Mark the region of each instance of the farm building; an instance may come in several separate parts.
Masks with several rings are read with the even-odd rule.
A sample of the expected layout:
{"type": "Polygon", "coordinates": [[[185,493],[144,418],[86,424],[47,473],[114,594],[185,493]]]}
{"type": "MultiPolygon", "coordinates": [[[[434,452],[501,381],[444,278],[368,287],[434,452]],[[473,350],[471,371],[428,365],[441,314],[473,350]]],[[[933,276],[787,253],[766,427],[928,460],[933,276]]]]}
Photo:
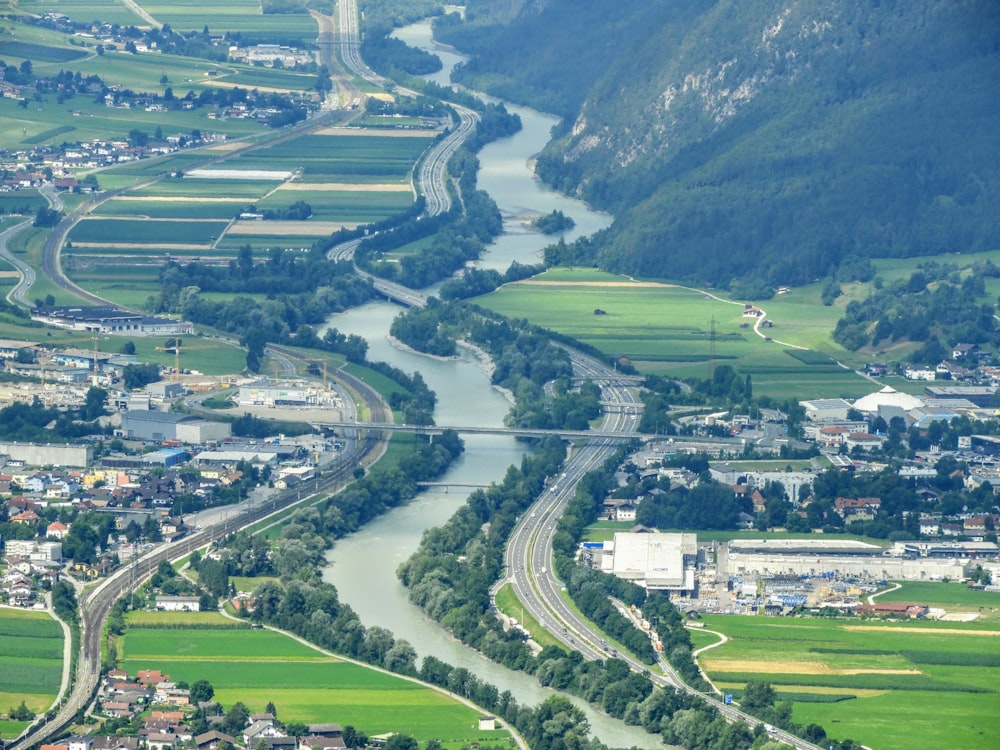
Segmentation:
{"type": "Polygon", "coordinates": [[[157,610],[172,611],[200,611],[199,597],[195,596],[180,596],[158,595],[155,600],[155,606],[157,610]]]}

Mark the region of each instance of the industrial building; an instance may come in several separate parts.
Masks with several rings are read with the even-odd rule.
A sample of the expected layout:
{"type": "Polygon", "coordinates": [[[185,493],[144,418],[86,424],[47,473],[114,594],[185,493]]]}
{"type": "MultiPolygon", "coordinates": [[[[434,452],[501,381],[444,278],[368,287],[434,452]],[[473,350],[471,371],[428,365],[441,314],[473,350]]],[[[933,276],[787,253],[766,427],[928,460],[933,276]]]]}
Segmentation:
{"type": "Polygon", "coordinates": [[[856,541],[839,539],[746,539],[730,541],[720,552],[718,559],[718,572],[721,577],[765,577],[787,575],[817,577],[833,573],[840,576],[882,580],[934,580],[946,578],[959,581],[966,576],[969,559],[957,556],[951,558],[931,557],[910,558],[887,554],[878,546],[856,541]]]}
{"type": "Polygon", "coordinates": [[[212,422],[193,415],[164,412],[138,410],[124,413],[121,419],[121,425],[118,431],[123,438],[161,442],[168,441],[176,441],[188,444],[199,444],[211,441],[225,440],[231,433],[230,424],[221,422],[212,422]]]}
{"type": "Polygon", "coordinates": [[[26,465],[35,466],[84,467],[89,466],[93,458],[93,449],[91,445],[67,444],[45,444],[9,442],[0,444],[0,456],[6,456],[9,460],[22,462],[26,465]]]}
{"type": "Polygon", "coordinates": [[[283,383],[267,380],[263,380],[252,384],[240,387],[238,401],[240,405],[291,406],[314,406],[321,402],[316,388],[307,386],[301,383],[283,383]]]}
{"type": "Polygon", "coordinates": [[[692,533],[645,533],[617,532],[612,542],[604,542],[601,563],[601,569],[621,578],[632,581],[648,589],[664,590],[681,593],[691,593],[696,589],[695,577],[697,558],[697,535],[692,533]]]}

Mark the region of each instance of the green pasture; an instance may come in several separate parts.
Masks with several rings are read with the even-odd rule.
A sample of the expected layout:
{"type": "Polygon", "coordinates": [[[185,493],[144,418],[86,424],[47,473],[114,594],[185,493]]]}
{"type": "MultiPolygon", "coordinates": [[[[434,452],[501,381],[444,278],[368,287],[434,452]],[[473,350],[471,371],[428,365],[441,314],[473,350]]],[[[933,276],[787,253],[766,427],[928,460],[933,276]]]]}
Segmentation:
{"type": "MultiPolygon", "coordinates": [[[[47,278],[41,271],[41,253],[44,240],[48,234],[48,230],[40,228],[29,227],[14,236],[8,243],[8,249],[15,255],[38,271],[36,279],[30,290],[29,299],[44,299],[47,295],[52,294],[56,304],[74,304],[82,302],[79,298],[59,287],[47,278]]],[[[12,338],[23,338],[23,335],[16,335],[12,338]]]]}
{"type": "Polygon", "coordinates": [[[40,208],[48,205],[47,200],[34,189],[24,189],[6,193],[0,193],[0,215],[32,215],[40,208]]]}
{"type": "Polygon", "coordinates": [[[241,700],[253,711],[261,711],[268,702],[274,702],[284,721],[349,723],[370,735],[396,731],[411,734],[422,743],[436,737],[455,749],[471,742],[506,740],[506,732],[480,733],[476,727],[478,712],[422,685],[353,663],[331,659],[286,636],[271,631],[246,629],[219,631],[192,628],[174,630],[128,631],[124,637],[124,653],[133,654],[139,645],[152,652],[143,658],[127,658],[119,665],[131,673],[141,669],[159,669],[174,679],[190,683],[205,678],[213,684],[216,700],[227,706],[241,700]],[[218,634],[216,642],[205,634],[218,634]]]}
{"type": "Polygon", "coordinates": [[[925,604],[929,606],[951,609],[957,608],[974,610],[979,608],[985,612],[995,612],[1000,609],[1000,593],[969,589],[965,584],[954,582],[931,582],[901,581],[901,588],[881,594],[876,601],[883,602],[908,602],[925,604]]]}
{"type": "Polygon", "coordinates": [[[152,199],[125,200],[120,198],[106,201],[91,213],[95,216],[130,217],[139,217],[157,219],[186,218],[195,219],[230,219],[238,215],[247,205],[245,201],[197,201],[171,200],[167,201],[152,199]]]}
{"type": "Polygon", "coordinates": [[[431,247],[434,241],[434,236],[419,239],[401,246],[395,249],[390,252],[386,252],[382,257],[386,260],[398,260],[409,255],[419,255],[423,252],[431,247]]]}
{"type": "MultiPolygon", "coordinates": [[[[36,713],[43,711],[50,705],[44,701],[36,702],[27,699],[33,697],[22,694],[10,694],[0,693],[0,701],[7,701],[1,704],[10,707],[17,707],[21,700],[25,700],[26,706],[36,713]],[[8,695],[10,699],[17,698],[16,702],[12,704],[8,698],[8,695]]],[[[0,739],[16,739],[31,723],[30,721],[0,721],[0,739]]]]}
{"type": "MultiPolygon", "coordinates": [[[[571,269],[567,272],[551,271],[534,278],[539,281],[562,282],[558,286],[524,283],[510,284],[493,293],[477,299],[478,303],[511,317],[525,317],[532,322],[578,339],[612,355],[628,357],[640,371],[682,377],[708,378],[714,366],[728,364],[752,377],[755,394],[784,398],[828,395],[859,396],[871,391],[871,384],[851,371],[841,367],[824,352],[798,350],[793,347],[816,343],[817,318],[825,315],[831,331],[837,318],[827,312],[810,310],[790,319],[779,318],[774,328],[764,331],[776,340],[766,341],[751,330],[754,320],[742,317],[743,304],[719,300],[702,291],[669,285],[648,286],[628,285],[624,276],[611,283],[605,273],[590,274],[584,269],[571,269]]],[[[771,319],[770,302],[763,306],[771,319]]]]}
{"type": "Polygon", "coordinates": [[[216,612],[186,612],[166,611],[136,610],[126,613],[126,623],[130,626],[142,628],[163,626],[164,627],[190,626],[195,627],[205,625],[215,627],[243,628],[249,627],[247,623],[235,621],[216,612]]]}
{"type": "Polygon", "coordinates": [[[695,650],[720,642],[719,637],[710,632],[694,628],[689,628],[688,632],[690,636],[693,648],[695,650]]]}
{"type": "Polygon", "coordinates": [[[384,137],[369,135],[335,135],[307,134],[285,142],[228,160],[224,166],[235,169],[276,169],[301,168],[303,182],[356,182],[360,181],[401,182],[407,180],[413,165],[433,140],[424,136],[404,137],[384,137]]]}
{"type": "Polygon", "coordinates": [[[105,243],[154,244],[209,244],[222,234],[228,223],[224,221],[180,221],[103,218],[105,219],[87,218],[82,220],[71,230],[69,239],[73,242],[105,243]]]}
{"type": "MultiPolygon", "coordinates": [[[[141,27],[146,23],[131,11],[119,0],[59,0],[58,11],[77,21],[87,22],[97,20],[109,23],[115,23],[125,26],[131,25],[141,27]]],[[[18,0],[17,6],[20,11],[40,16],[44,13],[53,9],[52,0],[18,0]]]]}
{"type": "Polygon", "coordinates": [[[997,649],[1000,624],[921,621],[897,623],[845,618],[828,619],[782,618],[711,615],[703,617],[707,628],[725,633],[731,640],[699,657],[700,665],[721,688],[738,688],[749,679],[767,680],[793,700],[794,721],[821,723],[830,735],[841,739],[849,737],[869,746],[894,750],[912,746],[913,725],[920,725],[922,741],[931,746],[986,748],[983,737],[996,736],[1000,721],[996,714],[1000,653],[997,649]],[[796,700],[799,693],[821,693],[854,697],[835,704],[796,700]],[[949,733],[953,727],[960,727],[969,744],[956,744],[949,733]],[[893,715],[895,722],[872,721],[884,711],[893,715]],[[946,713],[927,719],[940,705],[946,713]]]}
{"type": "Polygon", "coordinates": [[[173,661],[184,660],[223,662],[228,661],[245,662],[248,658],[258,662],[278,661],[282,662],[330,660],[316,651],[291,638],[269,630],[250,630],[244,632],[227,629],[181,628],[173,629],[160,628],[142,629],[130,628],[120,642],[119,657],[128,660],[139,660],[165,657],[173,661]]]}
{"type": "Polygon", "coordinates": [[[64,64],[81,59],[89,54],[86,50],[75,47],[51,46],[44,44],[6,39],[0,39],[0,54],[6,59],[12,59],[31,60],[33,64],[46,63],[55,63],[64,64]]]}
{"type": "Polygon", "coordinates": [[[162,197],[177,197],[195,200],[200,197],[223,197],[234,200],[246,199],[250,202],[259,200],[272,191],[280,181],[274,180],[247,180],[214,178],[180,178],[166,179],[145,187],[130,191],[129,196],[162,197]]]}
{"type": "Polygon", "coordinates": [[[506,584],[496,594],[495,601],[498,609],[508,618],[514,617],[530,633],[533,640],[543,647],[554,646],[559,647],[563,645],[528,612],[524,611],[522,604],[513,588],[510,584],[506,584]]]}
{"type": "MultiPolygon", "coordinates": [[[[199,336],[183,336],[180,357],[180,365],[183,370],[193,370],[208,375],[220,375],[238,373],[245,369],[246,355],[242,349],[217,340],[199,336]]],[[[140,361],[151,362],[167,367],[172,367],[174,362],[173,352],[157,351],[155,347],[162,347],[169,337],[137,337],[133,340],[136,350],[136,354],[140,361]]]]}
{"type": "MultiPolygon", "coordinates": [[[[45,613],[6,608],[0,608],[0,712],[6,713],[9,707],[17,707],[23,700],[29,709],[37,713],[45,711],[53,702],[60,686],[63,660],[63,632],[61,626],[45,613]]],[[[25,726],[24,722],[0,721],[0,739],[16,738],[25,726]]]]}
{"type": "Polygon", "coordinates": [[[225,3],[205,3],[198,0],[143,0],[142,7],[159,22],[167,24],[180,31],[200,31],[207,25],[211,32],[239,31],[244,44],[282,40],[292,37],[300,37],[307,41],[314,41],[319,31],[316,22],[307,14],[261,14],[259,0],[229,0],[225,3]]]}
{"type": "Polygon", "coordinates": [[[278,190],[256,203],[258,210],[275,210],[285,208],[296,202],[303,201],[309,204],[313,211],[312,219],[316,221],[331,221],[372,223],[402,212],[411,206],[414,200],[412,193],[402,191],[380,192],[369,192],[326,190],[308,191],[294,190],[278,190]]]}

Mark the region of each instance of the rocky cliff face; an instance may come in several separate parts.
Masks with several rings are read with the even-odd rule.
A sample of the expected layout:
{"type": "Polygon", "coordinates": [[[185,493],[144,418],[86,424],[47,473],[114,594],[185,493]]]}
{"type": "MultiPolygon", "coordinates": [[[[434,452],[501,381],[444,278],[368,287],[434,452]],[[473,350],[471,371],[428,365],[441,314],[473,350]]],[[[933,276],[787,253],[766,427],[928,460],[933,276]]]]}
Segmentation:
{"type": "Polygon", "coordinates": [[[737,0],[654,2],[623,0],[612,7],[586,8],[568,0],[510,2],[516,18],[480,31],[466,76],[474,83],[497,86],[506,97],[519,92],[529,103],[546,109],[547,100],[562,107],[566,128],[538,161],[544,179],[617,214],[616,225],[591,248],[602,265],[649,275],[700,277],[722,283],[749,274],[763,283],[796,283],[834,272],[846,257],[1000,248],[1000,232],[988,206],[1000,199],[1000,127],[1000,4],[985,0],[914,2],[883,0],[737,0]]]}

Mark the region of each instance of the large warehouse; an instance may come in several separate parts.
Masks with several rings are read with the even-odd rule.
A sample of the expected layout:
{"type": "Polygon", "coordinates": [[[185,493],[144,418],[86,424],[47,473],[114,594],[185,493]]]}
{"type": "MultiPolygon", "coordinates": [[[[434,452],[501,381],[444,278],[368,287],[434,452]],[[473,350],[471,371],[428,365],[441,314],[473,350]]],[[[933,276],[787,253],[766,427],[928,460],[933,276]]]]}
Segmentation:
{"type": "Polygon", "coordinates": [[[136,410],[122,414],[120,432],[122,438],[162,442],[167,441],[177,441],[188,444],[201,444],[214,440],[222,440],[231,436],[231,431],[229,423],[212,422],[193,415],[154,411],[136,410]]]}
{"type": "Polygon", "coordinates": [[[719,554],[719,575],[725,577],[793,575],[798,576],[819,576],[832,572],[842,576],[855,576],[859,578],[886,580],[931,580],[947,578],[959,580],[965,577],[969,560],[957,556],[951,559],[931,558],[912,559],[888,555],[878,546],[845,539],[745,539],[730,541],[719,554]]]}
{"type": "Polygon", "coordinates": [[[633,581],[645,588],[681,592],[692,592],[695,588],[695,575],[697,556],[697,536],[692,533],[639,533],[617,532],[613,541],[604,543],[601,569],[624,579],[633,581]]]}

